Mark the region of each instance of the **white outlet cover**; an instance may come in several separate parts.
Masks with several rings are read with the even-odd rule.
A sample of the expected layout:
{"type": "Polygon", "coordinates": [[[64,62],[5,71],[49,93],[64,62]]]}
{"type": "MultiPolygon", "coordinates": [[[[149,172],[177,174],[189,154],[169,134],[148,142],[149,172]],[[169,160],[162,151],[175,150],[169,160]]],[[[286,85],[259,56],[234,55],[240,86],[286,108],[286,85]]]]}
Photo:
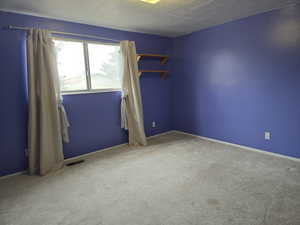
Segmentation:
{"type": "Polygon", "coordinates": [[[265,140],[270,140],[271,138],[271,133],[269,132],[265,132],[265,140]]]}

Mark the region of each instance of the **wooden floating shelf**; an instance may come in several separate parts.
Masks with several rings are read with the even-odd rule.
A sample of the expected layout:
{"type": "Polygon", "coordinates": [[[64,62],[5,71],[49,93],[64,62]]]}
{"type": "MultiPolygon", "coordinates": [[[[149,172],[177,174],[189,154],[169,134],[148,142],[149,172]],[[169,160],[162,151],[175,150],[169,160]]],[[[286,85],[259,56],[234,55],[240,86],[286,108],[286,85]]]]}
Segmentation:
{"type": "Polygon", "coordinates": [[[166,78],[166,77],[168,73],[168,71],[166,70],[139,70],[139,74],[137,75],[141,76],[143,72],[144,73],[160,73],[160,77],[163,79],[166,78]]]}
{"type": "Polygon", "coordinates": [[[166,64],[169,59],[169,56],[165,55],[153,54],[138,54],[137,57],[137,63],[140,59],[145,58],[156,58],[160,59],[160,61],[162,65],[166,64]]]}

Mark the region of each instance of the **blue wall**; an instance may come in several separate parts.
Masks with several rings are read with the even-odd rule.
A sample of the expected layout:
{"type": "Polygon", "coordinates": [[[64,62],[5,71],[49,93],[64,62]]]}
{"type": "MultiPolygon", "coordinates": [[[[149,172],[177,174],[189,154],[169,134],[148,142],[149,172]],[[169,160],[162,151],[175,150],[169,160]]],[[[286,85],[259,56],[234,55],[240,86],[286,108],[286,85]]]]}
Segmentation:
{"type": "MultiPolygon", "coordinates": [[[[26,75],[25,32],[8,30],[2,28],[8,25],[37,27],[61,31],[104,36],[110,38],[125,40],[135,40],[137,47],[137,51],[141,53],[154,53],[167,54],[170,52],[171,42],[169,38],[160,37],[155,35],[151,35],[121,31],[74,23],[10,13],[0,12],[0,92],[0,99],[1,103],[0,114],[0,176],[20,171],[26,169],[26,160],[25,153],[27,134],[27,116],[26,75]]],[[[64,96],[64,102],[71,123],[70,134],[71,142],[65,146],[65,157],[67,158],[127,142],[127,135],[124,131],[120,129],[120,92],[112,92],[110,93],[86,94],[64,96]]],[[[157,74],[145,74],[141,79],[142,96],[143,100],[146,135],[148,136],[167,131],[171,129],[171,115],[170,106],[171,92],[170,79],[162,81],[157,74]],[[151,121],[156,120],[156,128],[151,128],[151,121]]],[[[142,63],[141,68],[146,67],[153,68],[160,63],[149,60],[142,63]]]]}
{"type": "MultiPolygon", "coordinates": [[[[147,136],[175,129],[225,141],[257,148],[281,154],[300,158],[300,11],[299,5],[291,5],[283,9],[257,15],[204,30],[185,36],[173,39],[150,35],[115,30],[80,24],[10,13],[0,12],[0,28],[9,25],[37,27],[62,31],[103,36],[118,39],[127,39],[136,41],[137,51],[141,53],[147,52],[151,53],[172,54],[172,60],[167,67],[172,67],[170,79],[162,81],[157,74],[147,74],[141,77],[142,96],[144,107],[145,127],[147,136]],[[264,131],[270,131],[272,136],[270,141],[264,141],[264,131]],[[157,128],[151,128],[151,123],[154,119],[157,123],[157,128]]],[[[26,61],[24,32],[0,29],[0,99],[1,103],[0,114],[0,176],[24,170],[26,166],[25,152],[27,135],[26,61]]],[[[64,96],[65,106],[72,125],[70,129],[71,143],[65,146],[65,157],[68,158],[126,142],[127,135],[120,127],[120,92],[73,95],[64,96]]],[[[141,68],[154,68],[160,64],[150,59],[140,63],[141,68]]]]}
{"type": "Polygon", "coordinates": [[[224,141],[253,147],[276,153],[300,158],[300,9],[300,5],[292,5],[288,7],[261,14],[200,31],[173,40],[172,96],[173,118],[173,128],[179,130],[224,141]],[[270,141],[264,140],[264,131],[270,131],[272,136],[270,141]]]}

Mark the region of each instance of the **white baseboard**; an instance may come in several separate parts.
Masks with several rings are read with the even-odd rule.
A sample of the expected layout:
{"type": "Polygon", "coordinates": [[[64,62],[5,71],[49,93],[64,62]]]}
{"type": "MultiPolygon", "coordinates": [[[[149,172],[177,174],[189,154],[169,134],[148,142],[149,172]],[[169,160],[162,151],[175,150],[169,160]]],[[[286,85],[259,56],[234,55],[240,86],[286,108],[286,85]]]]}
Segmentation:
{"type": "MultiPolygon", "coordinates": [[[[120,148],[120,147],[124,147],[124,146],[128,145],[128,142],[121,144],[106,148],[98,150],[88,153],[84,154],[74,157],[70,158],[65,160],[65,163],[70,163],[78,160],[85,159],[99,153],[108,151],[120,148]]],[[[148,140],[159,136],[165,135],[173,131],[168,131],[163,133],[162,133],[147,137],[148,140]]]]}
{"type": "MultiPolygon", "coordinates": [[[[85,159],[92,156],[100,153],[106,151],[108,151],[120,148],[125,146],[129,144],[128,143],[124,143],[122,144],[121,144],[106,148],[98,150],[88,153],[80,155],[75,157],[69,158],[64,160],[65,162],[65,164],[73,162],[79,160],[85,159]]],[[[14,176],[25,174],[27,171],[25,170],[23,171],[22,171],[15,173],[3,176],[0,176],[0,180],[3,179],[8,178],[14,176]]],[[[166,131],[168,132],[161,133],[151,136],[147,137],[148,140],[156,137],[166,135],[169,133],[174,132],[172,131],[166,131]]]]}
{"type": "Polygon", "coordinates": [[[150,136],[147,137],[148,140],[153,138],[165,135],[169,134],[174,132],[174,130],[169,130],[171,131],[168,131],[154,135],[150,136]]]}
{"type": "Polygon", "coordinates": [[[178,133],[182,134],[187,135],[209,141],[223,144],[228,145],[239,148],[240,149],[244,149],[257,152],[268,155],[274,156],[291,160],[298,162],[300,162],[300,159],[295,157],[287,156],[281,154],[269,152],[264,150],[254,148],[246,146],[235,144],[228,142],[223,141],[211,138],[206,137],[193,134],[177,130],[173,130],[174,133],[178,133]]]}
{"type": "MultiPolygon", "coordinates": [[[[240,149],[244,149],[253,151],[268,155],[270,155],[287,159],[292,160],[298,162],[300,162],[299,158],[292,157],[266,151],[263,150],[250,147],[231,143],[215,139],[197,135],[177,130],[173,130],[147,137],[148,140],[157,137],[173,133],[178,133],[182,134],[187,135],[209,141],[223,144],[228,145],[239,148],[240,149]]],[[[102,152],[108,151],[120,148],[128,145],[128,143],[124,143],[122,144],[121,144],[106,148],[98,150],[71,158],[65,160],[65,163],[70,163],[78,160],[85,159],[94,155],[98,154],[102,152]]],[[[15,173],[3,176],[0,177],[0,180],[15,176],[24,174],[28,171],[24,170],[26,171],[22,171],[15,173]]]]}
{"type": "Polygon", "coordinates": [[[125,143],[121,144],[110,147],[102,149],[101,149],[87,153],[77,156],[69,158],[64,160],[65,164],[73,162],[79,160],[85,159],[97,154],[100,154],[98,153],[112,150],[128,145],[128,143],[125,143]]]}
{"type": "Polygon", "coordinates": [[[21,175],[26,173],[28,171],[25,170],[23,171],[18,172],[11,174],[6,175],[4,176],[0,176],[0,180],[15,176],[21,175]]]}

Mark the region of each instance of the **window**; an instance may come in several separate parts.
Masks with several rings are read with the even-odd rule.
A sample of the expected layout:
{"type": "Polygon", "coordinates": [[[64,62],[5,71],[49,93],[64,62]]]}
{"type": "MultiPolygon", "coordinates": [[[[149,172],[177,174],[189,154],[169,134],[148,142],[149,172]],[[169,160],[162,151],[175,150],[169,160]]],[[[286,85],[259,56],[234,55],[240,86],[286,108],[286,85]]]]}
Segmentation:
{"type": "Polygon", "coordinates": [[[119,59],[119,46],[117,45],[97,43],[92,42],[63,39],[54,39],[57,57],[58,69],[60,84],[62,92],[68,93],[69,92],[86,92],[109,91],[119,90],[121,86],[119,59]]]}

